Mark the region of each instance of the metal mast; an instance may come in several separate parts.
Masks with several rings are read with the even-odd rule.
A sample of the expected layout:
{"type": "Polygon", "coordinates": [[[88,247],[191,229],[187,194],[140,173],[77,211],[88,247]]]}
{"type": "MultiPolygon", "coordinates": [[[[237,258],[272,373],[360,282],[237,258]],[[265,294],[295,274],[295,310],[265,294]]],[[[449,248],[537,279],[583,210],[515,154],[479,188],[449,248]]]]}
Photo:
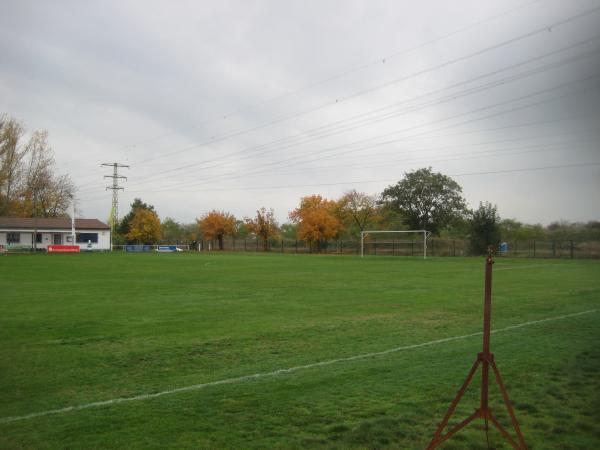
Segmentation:
{"type": "Polygon", "coordinates": [[[436,448],[474,420],[480,418],[484,420],[484,426],[488,447],[490,449],[488,433],[490,421],[515,450],[527,450],[527,446],[514,412],[510,400],[493,355],[490,351],[491,317],[492,282],[493,247],[489,247],[486,261],[485,272],[484,297],[483,342],[483,351],[479,353],[467,377],[447,411],[442,421],[438,426],[427,450],[432,450],[436,448]],[[454,426],[448,431],[444,433],[446,427],[457,406],[480,365],[482,369],[482,378],[480,390],[480,404],[478,409],[468,417],[454,426]],[[489,406],[489,372],[491,368],[509,415],[511,423],[518,439],[514,438],[498,420],[489,406]]]}
{"type": "Polygon", "coordinates": [[[113,163],[103,163],[102,166],[109,166],[113,167],[113,175],[105,175],[104,178],[112,178],[113,181],[112,186],[107,186],[106,190],[113,190],[112,200],[111,229],[111,251],[112,249],[112,242],[116,229],[119,220],[118,209],[118,190],[124,190],[124,188],[119,186],[119,179],[127,180],[127,177],[119,175],[118,170],[120,168],[129,168],[130,166],[115,162],[113,163]]]}

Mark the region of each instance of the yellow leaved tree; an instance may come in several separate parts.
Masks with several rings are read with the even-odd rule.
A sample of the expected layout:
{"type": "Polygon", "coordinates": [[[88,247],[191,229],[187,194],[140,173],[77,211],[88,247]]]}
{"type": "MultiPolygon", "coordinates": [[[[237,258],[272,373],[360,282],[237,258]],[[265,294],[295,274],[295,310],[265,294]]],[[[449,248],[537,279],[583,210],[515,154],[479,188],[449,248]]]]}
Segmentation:
{"type": "Polygon", "coordinates": [[[129,223],[129,231],[126,236],[129,241],[133,241],[139,244],[153,244],[160,240],[161,234],[161,224],[158,216],[155,211],[148,209],[138,209],[129,223]]]}
{"type": "Polygon", "coordinates": [[[340,221],[336,216],[337,203],[323,198],[319,195],[313,195],[301,198],[300,206],[290,213],[289,217],[292,222],[298,224],[298,238],[305,240],[318,252],[327,244],[328,239],[334,238],[342,229],[342,225],[340,221]]]}
{"type": "Polygon", "coordinates": [[[232,214],[225,212],[213,210],[196,220],[202,234],[205,239],[210,240],[217,239],[218,242],[219,250],[223,250],[223,240],[225,236],[229,236],[233,234],[235,229],[235,218],[232,214]]]}

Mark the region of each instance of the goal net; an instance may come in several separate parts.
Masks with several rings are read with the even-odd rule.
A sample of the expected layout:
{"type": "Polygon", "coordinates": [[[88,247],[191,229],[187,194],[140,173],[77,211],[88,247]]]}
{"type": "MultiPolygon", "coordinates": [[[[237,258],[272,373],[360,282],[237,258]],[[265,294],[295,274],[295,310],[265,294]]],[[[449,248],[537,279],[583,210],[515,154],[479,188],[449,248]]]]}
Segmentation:
{"type": "Polygon", "coordinates": [[[368,254],[375,255],[420,256],[427,257],[427,242],[430,232],[423,230],[379,231],[368,230],[361,232],[360,247],[361,258],[368,254]]]}

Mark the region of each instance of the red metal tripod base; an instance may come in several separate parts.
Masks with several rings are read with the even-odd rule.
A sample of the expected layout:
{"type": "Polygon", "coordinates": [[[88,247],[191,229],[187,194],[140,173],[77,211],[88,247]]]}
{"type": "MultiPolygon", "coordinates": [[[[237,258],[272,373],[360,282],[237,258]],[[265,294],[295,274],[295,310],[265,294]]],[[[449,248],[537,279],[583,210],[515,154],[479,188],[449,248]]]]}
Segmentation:
{"type": "Polygon", "coordinates": [[[516,418],[505,387],[503,383],[498,369],[495,363],[493,354],[483,352],[478,354],[476,359],[466,379],[451,404],[442,421],[439,425],[427,449],[430,450],[435,448],[447,440],[475,419],[482,418],[485,423],[485,430],[488,431],[488,421],[491,421],[501,434],[511,445],[515,450],[526,450],[527,448],[517,420],[516,418]],[[445,435],[443,432],[468,386],[481,363],[482,367],[482,380],[480,406],[475,412],[452,428],[445,435]],[[494,373],[496,382],[502,395],[504,402],[508,412],[514,429],[517,435],[518,442],[513,438],[492,413],[488,405],[489,391],[489,368],[491,367],[494,373]]]}

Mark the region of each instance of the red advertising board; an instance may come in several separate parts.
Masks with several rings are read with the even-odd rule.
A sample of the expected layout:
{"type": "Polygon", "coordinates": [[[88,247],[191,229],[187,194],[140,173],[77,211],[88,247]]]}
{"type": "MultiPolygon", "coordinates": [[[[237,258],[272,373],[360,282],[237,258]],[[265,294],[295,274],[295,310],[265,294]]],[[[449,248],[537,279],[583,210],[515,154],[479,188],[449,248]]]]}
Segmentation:
{"type": "Polygon", "coordinates": [[[80,252],[80,247],[75,245],[49,245],[46,250],[50,253],[76,253],[80,252]]]}

